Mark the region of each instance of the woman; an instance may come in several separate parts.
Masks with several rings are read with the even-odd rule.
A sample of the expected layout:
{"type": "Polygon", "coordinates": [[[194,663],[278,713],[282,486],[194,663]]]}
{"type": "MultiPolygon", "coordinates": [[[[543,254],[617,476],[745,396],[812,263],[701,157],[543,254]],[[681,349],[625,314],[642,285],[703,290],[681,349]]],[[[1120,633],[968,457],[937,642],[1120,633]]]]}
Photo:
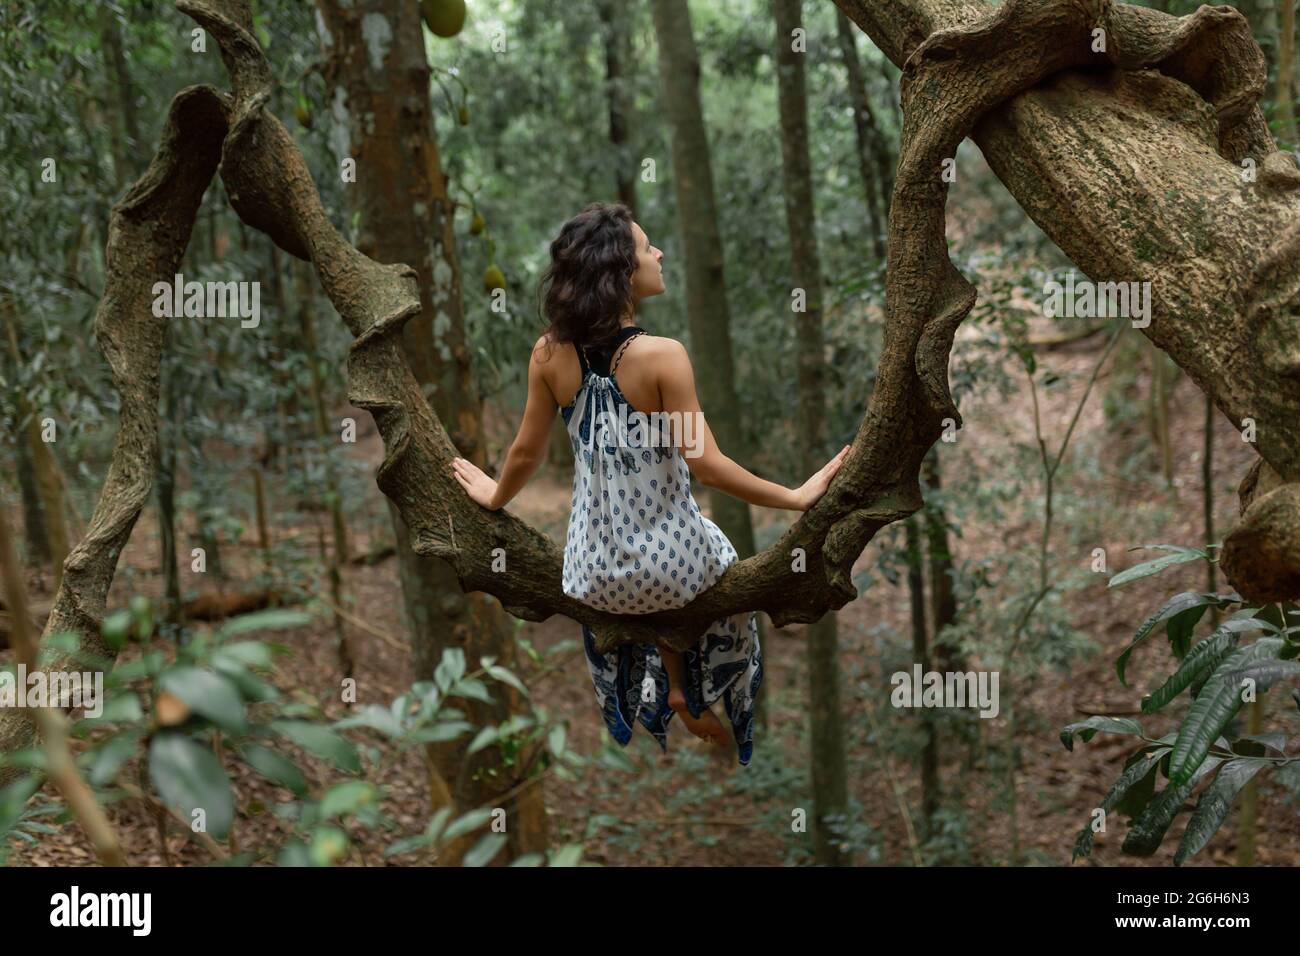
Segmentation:
{"type": "MultiPolygon", "coordinates": [[[[543,280],[544,312],[550,324],[534,347],[528,370],[528,394],[523,420],[497,481],[463,458],[453,459],[454,475],[473,500],[492,511],[507,505],[543,462],[556,409],[563,414],[574,450],[575,476],[563,571],[564,593],[611,613],[642,614],[683,606],[718,580],[738,555],[716,524],[702,515],[691,492],[691,479],[758,506],[804,511],[821,498],[848,451],[847,447],[799,488],[790,489],[759,478],[729,459],[717,446],[700,409],[690,357],[677,340],[650,335],[634,323],[639,301],[663,293],[662,252],[654,247],[624,205],[596,203],[566,223],[550,247],[552,262],[543,280]]],[[[762,678],[762,657],[752,612],[714,621],[693,648],[681,653],[659,644],[625,645],[606,655],[596,651],[594,634],[583,626],[586,652],[598,702],[612,736],[626,745],[638,720],[666,748],[667,725],[675,713],[692,733],[711,744],[725,741],[725,730],[710,706],[721,697],[744,765],[752,752],[753,703],[762,678]]]]}

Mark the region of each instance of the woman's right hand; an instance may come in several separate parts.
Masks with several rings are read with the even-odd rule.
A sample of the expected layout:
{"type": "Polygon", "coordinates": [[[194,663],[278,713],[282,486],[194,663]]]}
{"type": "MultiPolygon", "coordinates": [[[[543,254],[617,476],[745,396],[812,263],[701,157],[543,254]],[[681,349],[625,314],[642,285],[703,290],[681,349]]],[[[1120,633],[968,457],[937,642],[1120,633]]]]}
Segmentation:
{"type": "Polygon", "coordinates": [[[825,493],[832,479],[838,471],[851,448],[847,444],[835,457],[807,480],[802,486],[794,490],[795,500],[795,510],[805,511],[812,507],[825,493]]]}

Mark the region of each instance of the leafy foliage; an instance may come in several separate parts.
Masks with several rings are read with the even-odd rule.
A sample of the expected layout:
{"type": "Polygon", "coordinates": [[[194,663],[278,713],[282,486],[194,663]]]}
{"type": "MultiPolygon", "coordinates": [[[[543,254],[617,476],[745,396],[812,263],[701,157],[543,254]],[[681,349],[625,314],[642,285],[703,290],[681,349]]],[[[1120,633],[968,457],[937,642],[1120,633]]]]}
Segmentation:
{"type": "MultiPolygon", "coordinates": [[[[544,750],[532,773],[569,774],[589,760],[568,747],[565,728],[538,709],[495,726],[475,727],[456,704],[458,699],[490,701],[494,683],[527,690],[520,678],[488,657],[470,672],[462,650],[448,648],[431,681],[420,682],[388,705],[368,704],[343,719],[330,720],[302,693],[287,697],[266,680],[284,649],[252,635],[310,624],[311,616],[301,611],[275,609],[233,618],[213,633],[196,635],[170,652],[158,649],[152,605],[135,599],[128,608],[112,613],[104,624],[107,641],[142,643],[138,657],[128,653],[105,675],[102,713],[77,720],[72,734],[87,741],[76,762],[103,803],[144,796],[134,781],[149,782],[151,797],[170,810],[180,823],[221,843],[234,840],[238,815],[250,810],[234,784],[233,764],[240,764],[289,794],[274,810],[289,827],[282,841],[233,856],[231,863],[248,864],[273,860],[285,865],[329,865],[349,858],[354,834],[365,829],[395,830],[399,825],[381,810],[386,788],[368,781],[379,776],[378,749],[365,744],[365,738],[381,738],[401,749],[472,737],[472,751],[490,746],[513,750],[544,741],[544,750]],[[304,754],[328,766],[334,779],[323,787],[313,783],[321,774],[305,769],[304,754]]],[[[43,818],[68,818],[60,800],[29,803],[43,781],[44,750],[37,747],[7,758],[27,772],[0,792],[0,853],[13,839],[31,841],[36,834],[53,832],[43,818]]],[[[392,842],[387,855],[418,852],[435,855],[451,841],[499,821],[501,810],[489,807],[468,808],[458,814],[443,806],[420,834],[392,842]]],[[[463,856],[464,865],[490,864],[505,845],[505,834],[493,824],[463,856]]],[[[580,859],[581,845],[565,845],[524,864],[570,865],[580,859]]],[[[55,640],[89,669],[106,670],[107,662],[77,649],[73,634],[55,640]]]]}
{"type": "MultiPolygon", "coordinates": [[[[1227,609],[1243,603],[1240,595],[1185,592],[1175,595],[1146,620],[1115,663],[1121,682],[1133,651],[1163,622],[1171,654],[1179,664],[1172,674],[1141,701],[1143,714],[1155,714],[1187,691],[1192,701],[1176,730],[1158,739],[1147,738],[1137,720],[1096,715],[1062,728],[1061,741],[1071,751],[1075,736],[1086,742],[1099,731],[1136,735],[1144,740],[1144,746],[1130,757],[1125,769],[1100,804],[1100,815],[1078,833],[1073,854],[1075,860],[1091,854],[1095,830],[1112,810],[1122,810],[1134,820],[1121,848],[1126,855],[1149,856],[1158,851],[1175,817],[1203,780],[1211,779],[1200,796],[1173,859],[1180,865],[1207,845],[1228,816],[1233,801],[1261,771],[1283,768],[1300,758],[1283,753],[1286,735],[1232,735],[1233,720],[1242,707],[1280,682],[1300,673],[1300,610],[1290,604],[1267,608],[1242,607],[1189,650],[1195,626],[1208,609],[1227,609]],[[1154,786],[1157,766],[1168,782],[1157,794],[1154,786]],[[1242,646],[1242,637],[1257,632],[1266,634],[1242,646]]],[[[1158,545],[1167,554],[1112,576],[1109,587],[1118,587],[1194,560],[1214,561],[1211,551],[1158,545]]]]}

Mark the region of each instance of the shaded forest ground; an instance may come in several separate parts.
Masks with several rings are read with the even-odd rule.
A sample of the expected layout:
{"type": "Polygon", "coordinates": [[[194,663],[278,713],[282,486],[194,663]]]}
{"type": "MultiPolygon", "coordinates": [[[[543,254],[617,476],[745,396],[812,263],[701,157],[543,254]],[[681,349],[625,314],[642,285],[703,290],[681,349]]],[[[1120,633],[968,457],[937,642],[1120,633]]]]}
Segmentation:
{"type": "MultiPolygon", "coordinates": [[[[799,628],[786,628],[766,638],[769,726],[757,732],[754,760],[747,770],[734,766],[734,751],[711,753],[675,726],[667,756],[640,730],[627,750],[638,771],[610,771],[593,762],[575,783],[549,778],[545,785],[555,841],[584,840],[587,860],[604,864],[769,865],[806,861],[806,836],[790,833],[791,810],[807,806],[803,646],[799,628]]],[[[841,611],[842,680],[850,753],[850,788],[862,814],[851,839],[858,863],[909,864],[919,859],[992,865],[1007,861],[1009,835],[1001,758],[1004,721],[945,718],[941,774],[946,806],[944,834],[930,847],[914,849],[903,807],[915,828],[921,793],[913,749],[921,713],[888,707],[889,674],[910,660],[907,589],[878,575],[862,597],[841,611]],[[954,740],[961,726],[972,739],[954,740]]],[[[1175,590],[1203,587],[1203,567],[1194,566],[1108,593],[1104,577],[1066,592],[1062,610],[1092,646],[1036,681],[1017,681],[1019,819],[1024,860],[1043,863],[1067,863],[1075,834],[1123,767],[1131,739],[1102,735],[1068,753],[1056,738],[1060,727],[1091,712],[1134,714],[1142,693],[1169,671],[1163,637],[1154,638],[1136,654],[1127,690],[1114,677],[1113,661],[1139,622],[1175,590]]],[[[1124,437],[1103,414],[1103,395],[1115,367],[1112,361],[1082,415],[1058,505],[1061,514],[1052,544],[1054,573],[1087,571],[1093,547],[1106,547],[1112,571],[1138,560],[1124,549],[1150,542],[1200,543],[1202,395],[1184,378],[1173,389],[1171,407],[1174,483],[1166,490],[1156,460],[1136,471],[1124,464],[1145,435],[1124,437]]],[[[345,570],[344,593],[361,618],[393,642],[350,626],[361,703],[388,702],[410,681],[396,565],[390,558],[373,566],[353,565],[345,570]]],[[[1017,386],[1004,399],[976,394],[962,403],[967,425],[944,460],[946,487],[967,493],[1002,482],[1017,465],[1007,449],[1034,439],[1030,391],[1017,386]]],[[[992,524],[969,512],[954,543],[958,564],[986,560],[1035,563],[1041,526],[1041,498],[1026,496],[1004,503],[1005,519],[992,524]]],[[[286,692],[315,696],[332,716],[341,716],[330,621],[322,616],[315,625],[276,635],[295,652],[278,663],[275,682],[286,692]]],[[[547,710],[567,718],[573,747],[595,755],[606,743],[583,660],[577,651],[531,686],[547,710]]],[[[381,782],[401,832],[364,834],[354,863],[421,862],[418,856],[384,861],[382,848],[426,823],[430,809],[420,757],[408,751],[381,782]]],[[[1044,355],[1063,382],[1039,393],[1048,445],[1056,446],[1104,343],[1101,335],[1044,355]]],[[[1292,792],[1268,778],[1260,790],[1260,864],[1295,864],[1300,846],[1300,826],[1292,792]]],[[[155,511],[147,509],[125,553],[110,605],[122,604],[133,592],[159,596],[155,511]]],[[[562,466],[546,469],[516,501],[517,512],[561,540],[567,515],[569,473],[562,466]]],[[[1215,483],[1219,534],[1235,519],[1235,486],[1253,455],[1222,417],[1216,420],[1215,483]]],[[[235,833],[244,847],[261,843],[281,825],[269,811],[279,791],[248,773],[236,780],[241,810],[235,833]]],[[[151,815],[128,800],[110,808],[133,863],[163,862],[151,815]]],[[[16,847],[13,864],[87,864],[94,859],[78,829],[70,823],[34,847],[16,847]]],[[[1126,826],[1113,818],[1087,865],[1168,864],[1186,819],[1181,815],[1157,857],[1141,862],[1118,853],[1126,826]]],[[[315,552],[318,515],[299,514],[272,529],[278,547],[296,537],[305,555],[315,552]]],[[[560,618],[525,626],[522,633],[540,649],[580,639],[576,624],[560,618]]],[[[252,521],[242,540],[222,554],[236,579],[252,573],[259,561],[252,521]]],[[[1193,864],[1230,863],[1235,850],[1236,823],[1229,823],[1193,864]]],[[[367,416],[356,415],[364,433],[353,452],[374,468],[383,450],[367,416]]],[[[174,827],[169,843],[174,860],[207,863],[208,855],[174,827]]],[[[388,544],[382,522],[372,522],[374,541],[358,532],[355,550],[388,544]]],[[[276,499],[271,479],[272,515],[293,514],[290,502],[276,499]]],[[[1139,372],[1130,400],[1141,403],[1148,387],[1139,372]]],[[[1149,726],[1153,737],[1174,726],[1172,715],[1149,726]]],[[[511,422],[493,419],[492,431],[508,440],[511,422]]],[[[332,779],[322,766],[304,758],[322,785],[332,779]]],[[[859,563],[865,571],[877,560],[874,542],[859,563]]],[[[42,581],[31,578],[38,600],[42,581]]]]}

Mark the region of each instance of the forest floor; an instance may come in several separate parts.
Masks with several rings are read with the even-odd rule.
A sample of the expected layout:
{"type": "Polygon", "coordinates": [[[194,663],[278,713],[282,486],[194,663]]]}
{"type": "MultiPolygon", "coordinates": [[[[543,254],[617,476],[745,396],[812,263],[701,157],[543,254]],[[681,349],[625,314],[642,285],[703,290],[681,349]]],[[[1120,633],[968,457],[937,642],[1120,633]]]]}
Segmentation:
{"type": "MultiPolygon", "coordinates": [[[[1068,864],[1075,835],[1123,768],[1132,738],[1103,734],[1067,753],[1057,736],[1061,727],[1090,713],[1137,714],[1141,695],[1170,670],[1163,636],[1153,637],[1133,658],[1128,689],[1115,678],[1113,662],[1140,622],[1176,590],[1205,587],[1203,565],[1198,564],[1110,592],[1104,577],[1062,591],[1060,613],[1092,643],[1024,682],[1003,674],[1003,714],[991,720],[943,718],[940,773],[945,809],[943,834],[922,848],[913,841],[921,795],[915,741],[921,715],[888,706],[889,673],[910,661],[910,613],[906,588],[877,575],[865,594],[839,612],[843,706],[847,718],[850,791],[862,825],[852,834],[853,862],[894,865],[928,862],[1007,863],[1013,838],[1005,782],[1006,709],[1013,701],[1017,720],[1016,821],[1023,862],[1068,864]],[[959,728],[972,740],[955,741],[959,728]]],[[[666,756],[641,729],[627,749],[637,771],[617,772],[592,761],[572,783],[550,777],[544,784],[553,842],[582,841],[587,861],[608,865],[777,865],[809,861],[809,835],[791,832],[792,810],[811,807],[806,768],[806,675],[801,627],[769,631],[765,642],[768,725],[757,730],[752,764],[740,769],[732,747],[712,752],[674,724],[666,756]]],[[[1201,468],[1203,398],[1192,383],[1181,377],[1170,396],[1173,484],[1166,488],[1157,463],[1136,472],[1125,464],[1138,437],[1117,435],[1103,413],[1104,375],[1081,417],[1062,482],[1062,501],[1050,550],[1054,574],[1087,572],[1094,547],[1105,548],[1112,572],[1150,555],[1127,555],[1127,548],[1155,541],[1188,544],[1202,541],[1201,468]]],[[[376,635],[350,626],[361,703],[387,702],[408,688],[411,678],[396,562],[391,557],[373,566],[351,565],[344,571],[343,592],[376,635]]],[[[1008,449],[1034,445],[1033,404],[1028,388],[963,400],[964,430],[943,460],[945,489],[995,487],[1019,466],[1008,449]]],[[[1042,530],[1042,500],[1035,493],[1002,502],[1000,519],[969,509],[953,542],[958,563],[1033,571],[1042,530]]],[[[357,864],[419,863],[418,855],[384,859],[386,845],[422,829],[430,813],[422,756],[409,750],[396,755],[381,785],[400,832],[354,831],[357,864]]],[[[295,652],[277,662],[274,681],[282,690],[313,694],[332,716],[341,716],[331,622],[322,616],[315,624],[273,636],[295,652]]],[[[607,745],[584,661],[573,653],[532,687],[535,699],[567,721],[571,747],[592,756],[607,745]]],[[[1042,356],[1063,382],[1039,393],[1048,447],[1056,447],[1105,342],[1100,335],[1042,356]]],[[[1300,825],[1293,792],[1266,777],[1260,789],[1258,863],[1293,866],[1300,855],[1300,825]]],[[[145,511],[124,554],[109,607],[136,593],[159,595],[157,528],[152,507],[145,511]]],[[[1215,486],[1218,536],[1236,520],[1235,488],[1254,454],[1222,416],[1216,416],[1215,486]]],[[[240,812],[235,832],[242,847],[264,845],[284,826],[268,810],[284,793],[245,771],[236,780],[240,812]]],[[[511,509],[562,541],[569,498],[569,476],[549,467],[522,494],[511,509]]],[[[164,863],[153,816],[137,801],[126,800],[109,808],[133,864],[164,863]]],[[[16,845],[10,861],[20,865],[88,864],[94,856],[74,823],[32,846],[16,845]]],[[[1113,816],[1086,865],[1168,865],[1188,815],[1182,814],[1156,856],[1140,861],[1119,853],[1127,823],[1113,816]]],[[[522,630],[538,649],[580,640],[578,625],[558,617],[522,630]]],[[[242,542],[227,546],[222,556],[235,577],[252,573],[259,559],[251,520],[242,542]]],[[[322,514],[298,514],[272,528],[278,545],[298,536],[313,550],[322,514]]],[[[1236,815],[1192,865],[1230,864],[1236,859],[1236,815]]],[[[212,858],[178,826],[171,827],[167,853],[173,862],[204,864],[212,858]]],[[[368,415],[356,414],[367,430],[354,450],[373,470],[383,453],[368,415]]],[[[383,516],[355,534],[354,551],[390,544],[383,516]]],[[[1151,737],[1171,730],[1183,704],[1152,720],[1151,737]]],[[[304,760],[322,785],[333,779],[326,767],[304,760]]],[[[49,601],[48,583],[32,578],[35,599],[49,601]]],[[[878,560],[874,542],[858,563],[866,571],[878,560]]],[[[273,502],[273,514],[290,514],[291,501],[273,502]]],[[[511,423],[494,420],[493,431],[505,437],[511,423]]],[[[759,522],[778,519],[754,509],[759,522]]]]}

